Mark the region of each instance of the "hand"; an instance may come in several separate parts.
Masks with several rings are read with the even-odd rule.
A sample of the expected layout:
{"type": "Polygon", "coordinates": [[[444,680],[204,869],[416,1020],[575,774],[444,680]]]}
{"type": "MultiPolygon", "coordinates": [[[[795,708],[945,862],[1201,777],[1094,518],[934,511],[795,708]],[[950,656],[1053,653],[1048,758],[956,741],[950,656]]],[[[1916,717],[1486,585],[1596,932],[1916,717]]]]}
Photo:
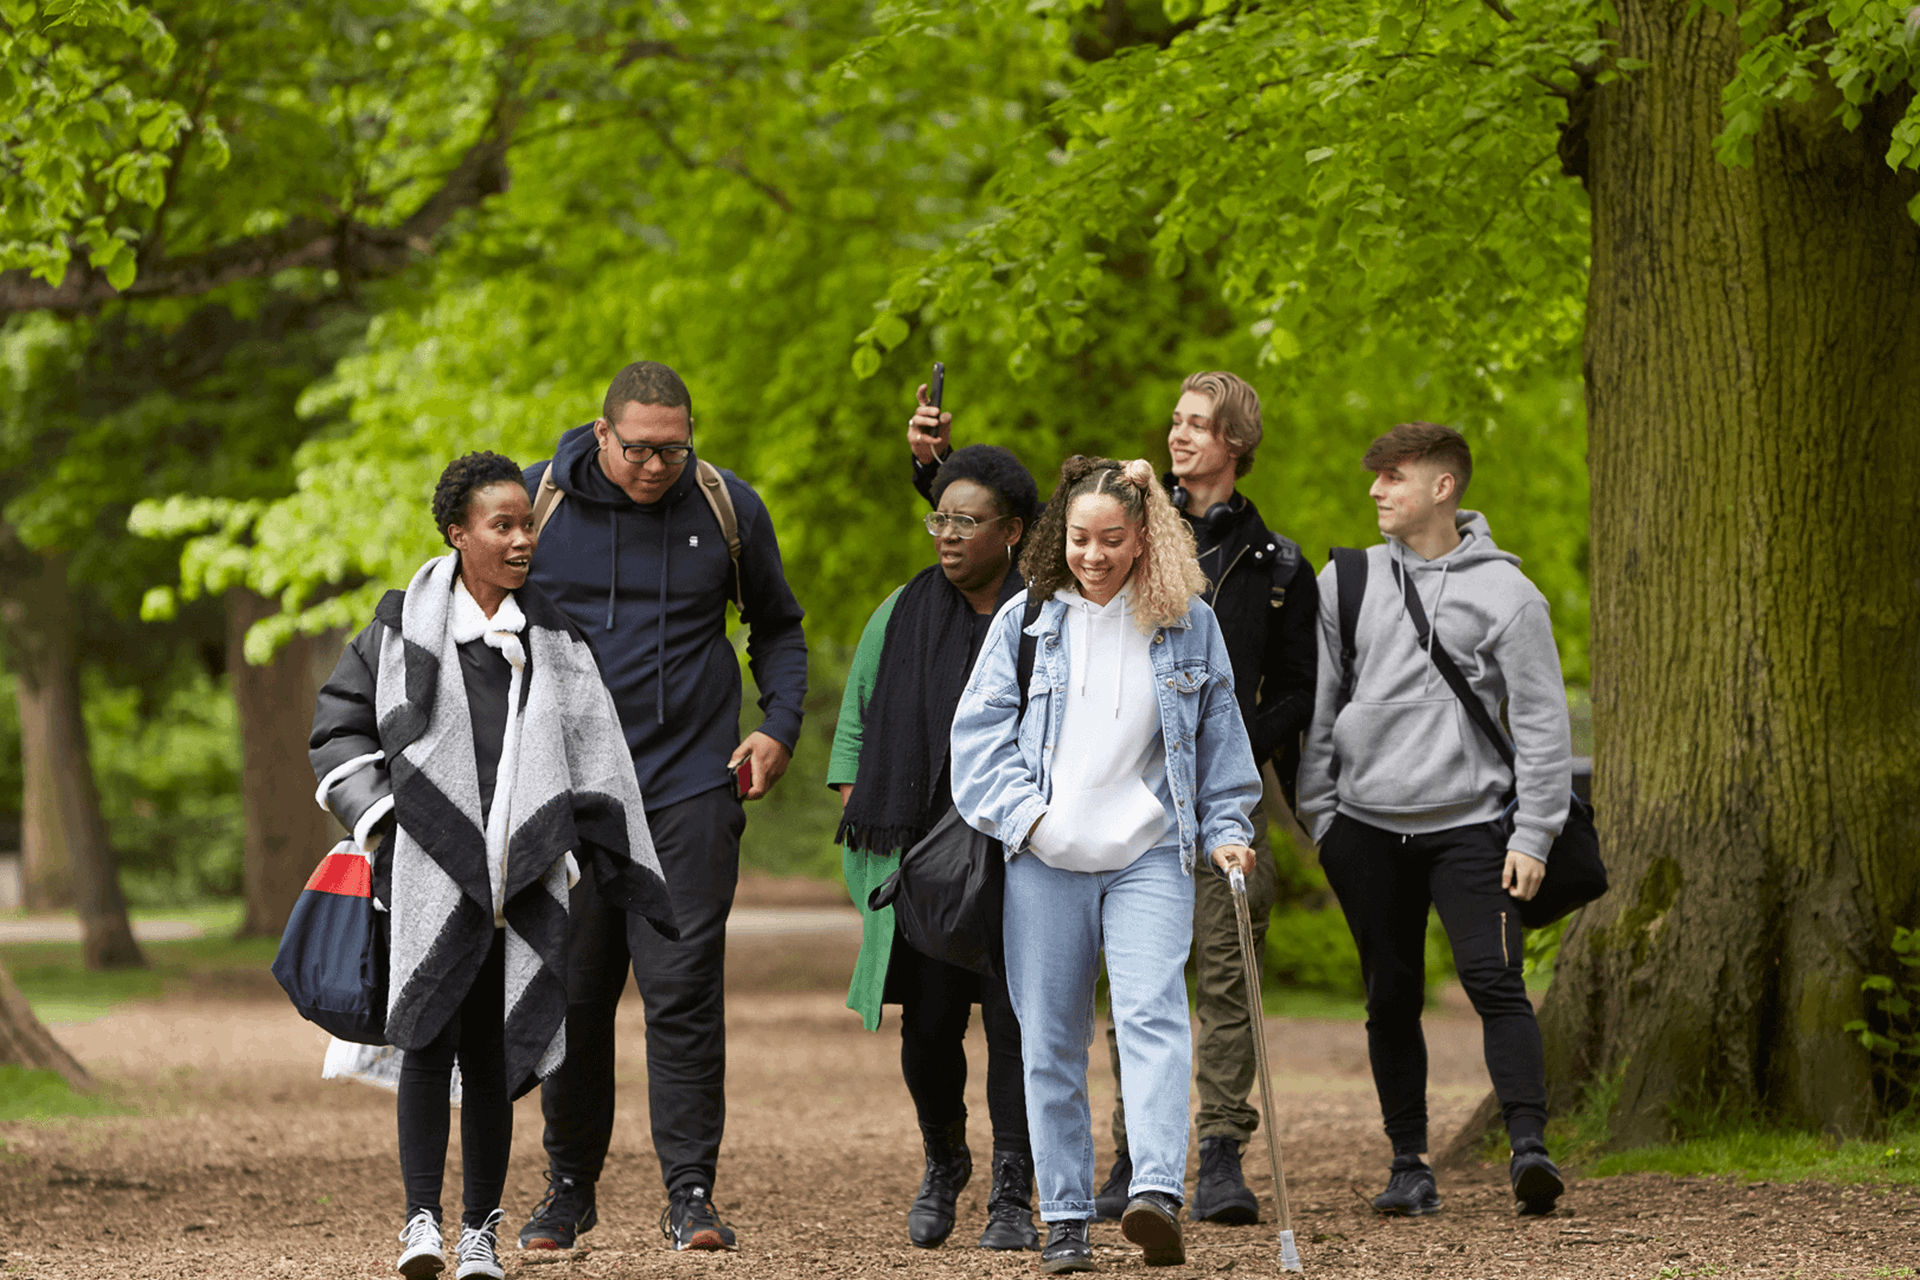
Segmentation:
{"type": "Polygon", "coordinates": [[[837,788],[840,794],[842,808],[845,809],[850,802],[851,796],[853,792],[853,784],[838,784],[837,788]]]}
{"type": "Polygon", "coordinates": [[[908,443],[916,461],[926,464],[944,457],[952,451],[951,436],[952,414],[937,410],[928,403],[928,386],[922,383],[917,390],[918,407],[909,422],[908,443]]]}
{"type": "Polygon", "coordinates": [[[1512,897],[1523,901],[1530,900],[1536,895],[1544,878],[1546,868],[1542,861],[1517,851],[1508,850],[1501,885],[1512,897]]]}
{"type": "Polygon", "coordinates": [[[1249,846],[1236,844],[1218,847],[1212,851],[1211,858],[1223,873],[1227,873],[1237,867],[1245,877],[1252,874],[1256,859],[1255,851],[1249,846]]]}
{"type": "Polygon", "coordinates": [[[756,730],[748,735],[736,749],[729,761],[729,769],[737,769],[743,759],[752,759],[752,785],[742,798],[746,800],[756,800],[766,795],[776,781],[786,772],[792,757],[788,748],[765,733],[756,730]]]}

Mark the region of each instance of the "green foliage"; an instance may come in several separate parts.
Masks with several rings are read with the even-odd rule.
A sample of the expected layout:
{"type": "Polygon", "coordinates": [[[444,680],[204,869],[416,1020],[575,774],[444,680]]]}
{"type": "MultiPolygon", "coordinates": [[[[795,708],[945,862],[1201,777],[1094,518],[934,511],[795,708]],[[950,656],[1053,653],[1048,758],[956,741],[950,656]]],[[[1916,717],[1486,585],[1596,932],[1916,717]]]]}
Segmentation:
{"type": "MultiPolygon", "coordinates": [[[[852,658],[851,648],[810,638],[809,685],[802,735],[788,771],[770,794],[750,804],[740,852],[742,869],[780,876],[798,875],[836,882],[842,877],[840,848],[832,841],[842,813],[838,793],[825,785],[839,706],[852,658]]],[[[757,690],[743,662],[745,721],[751,722],[757,690]]],[[[744,657],[744,632],[736,630],[735,638],[744,657]]]]}
{"type": "Polygon", "coordinates": [[[1340,907],[1333,905],[1312,909],[1295,905],[1276,908],[1269,923],[1263,969],[1263,992],[1268,985],[1298,988],[1357,998],[1365,994],[1357,952],[1340,907]]]}
{"type": "Polygon", "coordinates": [[[149,714],[142,711],[139,691],[109,686],[97,676],[87,681],[85,712],[95,774],[112,844],[120,859],[122,884],[130,905],[137,907],[176,905],[241,892],[244,826],[239,792],[240,746],[235,707],[224,680],[215,681],[202,671],[189,671],[149,714]]]}
{"type": "Polygon", "coordinates": [[[163,203],[174,149],[191,125],[187,109],[160,92],[156,83],[172,68],[177,50],[174,38],[148,8],[118,0],[9,0],[0,6],[0,184],[0,270],[23,268],[56,285],[63,278],[76,240],[86,248],[89,264],[119,289],[131,283],[136,269],[135,236],[127,233],[125,211],[155,209],[163,203]]]}
{"type": "Polygon", "coordinates": [[[1878,1018],[1850,1020],[1842,1028],[1874,1056],[1883,1101],[1892,1111],[1920,1112],[1920,929],[1896,928],[1889,945],[1903,972],[1892,975],[1872,974],[1862,984],[1862,992],[1875,997],[1878,1018]]]}
{"type": "Polygon", "coordinates": [[[0,1122],[12,1122],[122,1114],[130,1110],[112,1098],[99,1093],[76,1092],[55,1071],[30,1069],[16,1065],[0,1065],[0,1122]]]}
{"type": "Polygon", "coordinates": [[[1672,1144],[1636,1148],[1598,1156],[1582,1165],[1582,1173],[1593,1178],[1645,1171],[1679,1176],[1725,1176],[1783,1182],[1813,1180],[1837,1183],[1920,1184],[1920,1128],[1901,1126],[1875,1140],[1837,1141],[1824,1135],[1752,1124],[1744,1124],[1672,1144]]]}

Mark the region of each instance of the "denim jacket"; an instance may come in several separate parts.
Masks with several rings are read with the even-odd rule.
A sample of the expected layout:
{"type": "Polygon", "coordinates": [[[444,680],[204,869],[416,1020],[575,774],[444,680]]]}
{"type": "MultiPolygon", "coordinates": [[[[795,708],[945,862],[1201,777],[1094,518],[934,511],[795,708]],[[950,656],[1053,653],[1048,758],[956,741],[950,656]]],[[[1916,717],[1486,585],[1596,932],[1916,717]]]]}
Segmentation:
{"type": "MultiPolygon", "coordinates": [[[[1027,714],[1020,718],[1017,666],[1019,631],[1027,595],[1022,591],[997,614],[955,713],[951,733],[952,795],[959,812],[974,829],[1002,840],[1009,860],[1025,850],[1027,835],[1049,806],[1053,752],[1063,723],[1069,676],[1069,648],[1061,643],[1066,606],[1049,598],[1029,631],[1037,640],[1027,714]]],[[[1155,632],[1149,649],[1166,753],[1166,776],[1175,807],[1183,871],[1191,873],[1198,852],[1252,841],[1250,814],[1261,795],[1261,783],[1233,688],[1231,663],[1213,611],[1196,596],[1185,619],[1155,632]]]]}

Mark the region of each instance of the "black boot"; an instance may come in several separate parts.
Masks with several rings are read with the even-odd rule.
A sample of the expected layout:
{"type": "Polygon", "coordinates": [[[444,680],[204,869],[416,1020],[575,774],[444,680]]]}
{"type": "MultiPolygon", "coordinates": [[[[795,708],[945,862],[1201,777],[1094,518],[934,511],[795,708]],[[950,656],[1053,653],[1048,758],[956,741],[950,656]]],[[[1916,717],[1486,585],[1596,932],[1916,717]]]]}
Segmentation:
{"type": "Polygon", "coordinates": [[[972,1168],[971,1156],[965,1141],[965,1117],[944,1125],[922,1126],[927,1164],[921,1188],[908,1213],[910,1242],[919,1247],[932,1249],[943,1243],[953,1230],[956,1199],[970,1179],[972,1168]]]}
{"type": "Polygon", "coordinates": [[[1106,1183],[1095,1193],[1095,1221],[1118,1221],[1123,1214],[1129,1198],[1129,1191],[1133,1170],[1129,1150],[1122,1149],[1117,1152],[1106,1183]]]}
{"type": "Polygon", "coordinates": [[[1189,1216],[1194,1220],[1226,1225],[1249,1225],[1259,1222],[1258,1199],[1244,1183],[1238,1140],[1229,1134],[1203,1138],[1200,1144],[1200,1160],[1194,1198],[1189,1208],[1189,1216]]]}
{"type": "Polygon", "coordinates": [[[1014,1152],[996,1150],[992,1158],[993,1183],[988,1205],[989,1221],[979,1241],[979,1248],[1002,1250],[1031,1250],[1039,1247],[1039,1236],[1032,1217],[1031,1203],[1034,1175],[1032,1156],[1014,1152]]]}

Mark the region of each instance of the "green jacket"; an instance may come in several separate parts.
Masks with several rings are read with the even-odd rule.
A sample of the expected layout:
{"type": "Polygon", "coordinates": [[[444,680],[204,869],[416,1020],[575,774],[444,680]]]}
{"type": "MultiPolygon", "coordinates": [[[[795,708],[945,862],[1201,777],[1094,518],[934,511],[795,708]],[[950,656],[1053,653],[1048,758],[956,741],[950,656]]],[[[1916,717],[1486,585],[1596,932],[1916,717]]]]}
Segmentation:
{"type": "MultiPolygon", "coordinates": [[[[867,1030],[880,1028],[881,1006],[894,935],[894,914],[891,906],[874,912],[867,907],[868,895],[899,868],[899,850],[884,856],[843,848],[843,872],[847,887],[863,918],[863,942],[850,982],[846,1006],[860,1014],[867,1030]]],[[[897,588],[876,610],[863,630],[849,673],[835,732],[826,785],[856,784],[866,707],[875,685],[889,620],[901,590],[897,588]]]]}

